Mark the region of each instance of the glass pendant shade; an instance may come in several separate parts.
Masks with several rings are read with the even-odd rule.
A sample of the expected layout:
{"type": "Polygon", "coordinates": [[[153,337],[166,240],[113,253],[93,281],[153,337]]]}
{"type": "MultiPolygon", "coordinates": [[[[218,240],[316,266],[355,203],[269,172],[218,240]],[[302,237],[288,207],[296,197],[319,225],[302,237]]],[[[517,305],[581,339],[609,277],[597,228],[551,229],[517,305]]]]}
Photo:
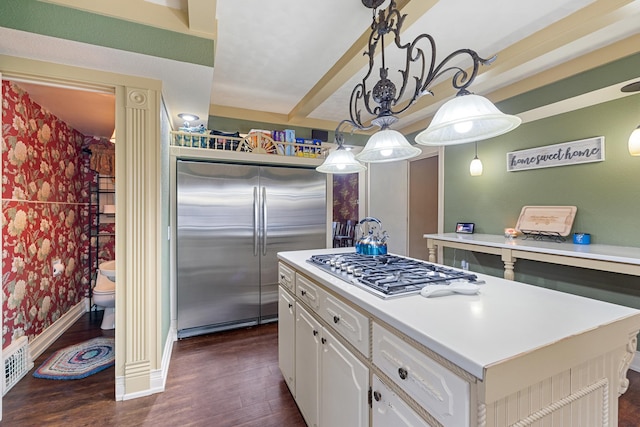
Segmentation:
{"type": "Polygon", "coordinates": [[[323,173],[332,174],[345,174],[358,173],[366,170],[366,166],[365,166],[356,160],[353,153],[341,146],[338,149],[331,151],[321,166],[317,166],[316,170],[323,173]]]}
{"type": "Polygon", "coordinates": [[[387,128],[377,132],[370,137],[364,149],[359,154],[355,156],[357,160],[368,163],[382,163],[403,160],[415,157],[423,152],[420,148],[412,146],[400,132],[387,128]]]}
{"type": "Polygon", "coordinates": [[[630,155],[635,156],[640,156],[640,126],[638,126],[631,134],[629,138],[628,144],[628,148],[630,155]]]}
{"type": "Polygon", "coordinates": [[[472,176],[478,176],[482,175],[483,171],[483,165],[480,159],[477,156],[471,161],[469,169],[471,177],[472,176]]]}
{"type": "Polygon", "coordinates": [[[481,96],[473,94],[468,94],[455,97],[444,104],[436,113],[429,127],[418,134],[415,139],[418,144],[434,146],[452,145],[477,141],[497,136],[515,129],[522,122],[519,117],[502,113],[492,102],[481,96]]]}

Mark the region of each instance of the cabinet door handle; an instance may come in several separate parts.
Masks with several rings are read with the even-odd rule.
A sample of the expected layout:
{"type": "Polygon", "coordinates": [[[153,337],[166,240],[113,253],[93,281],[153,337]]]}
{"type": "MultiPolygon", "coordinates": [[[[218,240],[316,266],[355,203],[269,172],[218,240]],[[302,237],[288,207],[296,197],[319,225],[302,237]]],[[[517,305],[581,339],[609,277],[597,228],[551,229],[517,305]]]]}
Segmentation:
{"type": "Polygon", "coordinates": [[[288,305],[288,308],[292,308],[293,306],[290,302],[288,305]]]}
{"type": "Polygon", "coordinates": [[[316,336],[317,336],[318,332],[317,330],[313,330],[313,335],[316,336]]]}
{"type": "Polygon", "coordinates": [[[326,344],[326,340],[324,337],[322,338],[321,339],[322,344],[326,344]]]}
{"type": "Polygon", "coordinates": [[[333,316],[333,320],[335,324],[336,322],[336,324],[340,321],[340,317],[336,316],[333,316]]]}
{"type": "Polygon", "coordinates": [[[283,280],[285,279],[285,275],[284,274],[280,274],[280,279],[283,280]]]}
{"type": "Polygon", "coordinates": [[[379,402],[381,399],[381,393],[378,391],[374,391],[373,396],[375,401],[379,402]]]}
{"type": "Polygon", "coordinates": [[[302,296],[305,296],[306,294],[306,290],[302,289],[300,293],[301,293],[302,296]]]}
{"type": "Polygon", "coordinates": [[[408,375],[408,371],[404,368],[402,367],[398,369],[398,371],[399,377],[403,380],[407,379],[408,375]]]}

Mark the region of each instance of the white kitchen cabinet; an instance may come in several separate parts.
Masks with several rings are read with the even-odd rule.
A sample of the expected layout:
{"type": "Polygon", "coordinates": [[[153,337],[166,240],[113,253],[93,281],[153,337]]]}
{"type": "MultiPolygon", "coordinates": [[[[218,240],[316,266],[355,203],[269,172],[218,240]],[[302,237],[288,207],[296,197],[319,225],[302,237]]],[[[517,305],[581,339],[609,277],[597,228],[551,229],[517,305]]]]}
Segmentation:
{"type": "Polygon", "coordinates": [[[322,345],[321,367],[320,426],[325,427],[367,427],[369,423],[368,390],[369,378],[369,369],[359,360],[327,330],[323,328],[321,341],[322,345]]]}
{"type": "Polygon", "coordinates": [[[383,382],[374,374],[372,386],[372,427],[429,427],[431,426],[412,409],[396,394],[383,382]]]}
{"type": "Polygon", "coordinates": [[[295,398],[295,298],[281,286],[279,286],[278,315],[278,348],[279,366],[286,383],[295,398]]]}
{"type": "Polygon", "coordinates": [[[302,306],[298,305],[296,309],[295,352],[295,370],[296,392],[295,399],[309,427],[367,427],[369,423],[369,408],[367,402],[369,369],[345,347],[302,306]]]}
{"type": "Polygon", "coordinates": [[[308,426],[319,427],[319,409],[320,383],[321,325],[299,304],[296,308],[295,337],[295,383],[296,393],[295,400],[308,426]]]}

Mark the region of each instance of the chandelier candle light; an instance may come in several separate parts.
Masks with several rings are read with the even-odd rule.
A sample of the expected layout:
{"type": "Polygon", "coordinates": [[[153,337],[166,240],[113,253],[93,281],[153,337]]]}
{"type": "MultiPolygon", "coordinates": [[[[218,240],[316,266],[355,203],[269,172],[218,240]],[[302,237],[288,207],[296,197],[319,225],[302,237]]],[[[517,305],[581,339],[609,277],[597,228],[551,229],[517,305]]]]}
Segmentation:
{"type": "Polygon", "coordinates": [[[458,91],[456,97],[443,105],[436,114],[430,126],[416,136],[416,143],[424,145],[449,145],[477,141],[506,133],[519,125],[521,121],[518,117],[503,114],[487,99],[470,93],[467,89],[475,79],[480,65],[490,64],[495,58],[483,59],[475,51],[468,49],[459,49],[450,54],[437,65],[435,60],[436,50],[434,37],[427,34],[420,34],[410,43],[402,44],[400,38],[403,23],[407,15],[401,15],[394,0],[390,0],[387,9],[377,10],[386,0],[361,0],[365,7],[372,9],[373,15],[367,49],[364,53],[369,59],[368,71],[360,83],[355,86],[351,94],[349,107],[350,123],[355,129],[368,130],[376,126],[381,129],[371,136],[364,149],[355,158],[364,162],[387,162],[412,158],[422,153],[419,148],[411,145],[401,133],[389,128],[398,121],[398,115],[409,109],[421,96],[428,94],[433,95],[429,88],[434,81],[446,74],[452,73],[451,85],[458,91]],[[392,37],[396,47],[405,53],[405,68],[398,71],[401,81],[398,87],[390,78],[385,56],[385,35],[392,37]],[[376,63],[376,49],[379,43],[381,47],[379,79],[371,89],[367,79],[373,74],[376,63]],[[431,54],[429,59],[419,44],[425,41],[431,54]],[[469,62],[467,70],[457,64],[463,59],[469,62]],[[363,108],[367,114],[366,121],[363,117],[363,108]],[[370,117],[370,124],[365,124],[370,117]]]}

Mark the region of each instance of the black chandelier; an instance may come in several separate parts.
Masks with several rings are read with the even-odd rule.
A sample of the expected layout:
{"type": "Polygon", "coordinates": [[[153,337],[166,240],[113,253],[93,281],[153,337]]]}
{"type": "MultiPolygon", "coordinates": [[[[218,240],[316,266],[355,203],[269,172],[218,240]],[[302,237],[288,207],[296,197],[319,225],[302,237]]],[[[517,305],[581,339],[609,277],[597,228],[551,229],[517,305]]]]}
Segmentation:
{"type": "Polygon", "coordinates": [[[472,49],[458,49],[436,64],[436,42],[430,34],[420,34],[412,42],[403,44],[400,37],[406,14],[401,14],[394,0],[390,0],[387,9],[377,9],[387,0],[362,0],[363,6],[372,9],[373,15],[367,49],[363,52],[368,58],[368,69],[361,81],[354,88],[351,94],[349,106],[349,124],[356,129],[365,130],[378,126],[382,129],[373,135],[362,152],[356,155],[357,159],[366,162],[385,162],[411,158],[421,153],[420,149],[410,144],[399,132],[389,129],[392,124],[398,121],[398,115],[408,110],[421,96],[433,94],[429,88],[437,79],[450,74],[452,87],[458,91],[456,97],[443,105],[438,111],[429,127],[416,136],[416,142],[425,145],[449,145],[482,140],[510,131],[520,124],[519,117],[502,114],[487,98],[471,94],[468,89],[476,77],[481,65],[490,65],[497,56],[486,59],[481,57],[472,49]],[[393,37],[393,45],[404,53],[404,68],[398,70],[401,81],[398,87],[389,77],[389,68],[386,63],[385,50],[385,37],[393,37]],[[377,70],[380,79],[372,87],[367,83],[377,70]],[[376,51],[380,44],[380,66],[376,67],[376,51]],[[368,124],[363,116],[363,109],[367,114],[367,118],[373,116],[368,124]],[[429,46],[427,53],[421,46],[429,46]]]}

